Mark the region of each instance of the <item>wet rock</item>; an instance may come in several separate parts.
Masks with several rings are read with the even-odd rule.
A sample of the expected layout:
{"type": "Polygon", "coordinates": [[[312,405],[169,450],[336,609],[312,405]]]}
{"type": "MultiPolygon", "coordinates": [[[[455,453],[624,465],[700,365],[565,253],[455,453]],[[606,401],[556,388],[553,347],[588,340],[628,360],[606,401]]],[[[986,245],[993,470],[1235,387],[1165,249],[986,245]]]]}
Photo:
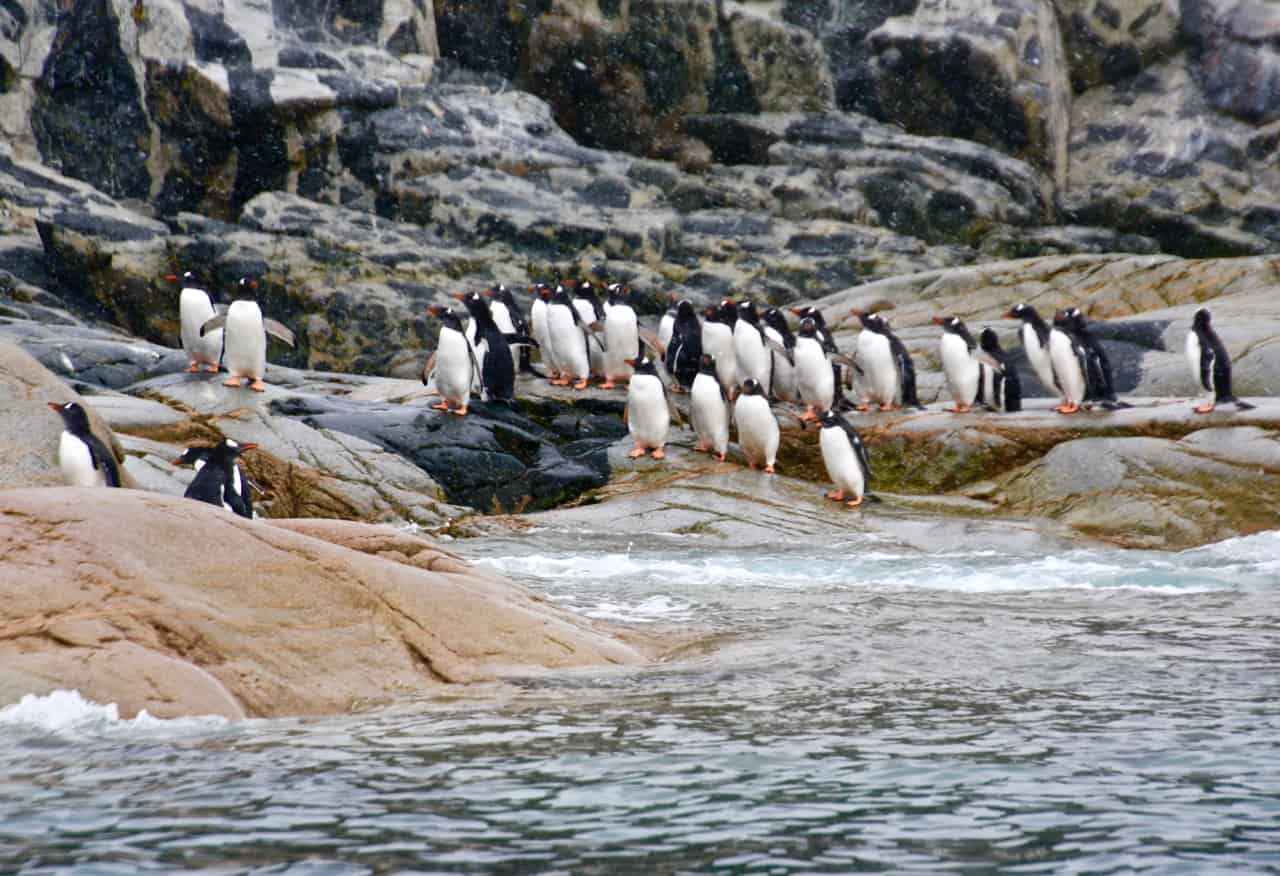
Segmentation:
{"type": "Polygon", "coordinates": [[[1197,48],[1195,71],[1209,101],[1217,109],[1254,122],[1270,122],[1280,118],[1280,50],[1277,46],[1277,38],[1280,34],[1280,13],[1273,4],[1257,0],[1229,3],[1222,0],[1191,0],[1183,5],[1183,28],[1197,48]]]}
{"type": "Polygon", "coordinates": [[[1181,18],[1175,5],[1158,0],[1114,0],[1110,2],[1094,2],[1090,0],[1054,0],[1074,90],[1078,93],[1100,84],[1117,82],[1135,75],[1151,64],[1172,52],[1177,45],[1181,18]]]}

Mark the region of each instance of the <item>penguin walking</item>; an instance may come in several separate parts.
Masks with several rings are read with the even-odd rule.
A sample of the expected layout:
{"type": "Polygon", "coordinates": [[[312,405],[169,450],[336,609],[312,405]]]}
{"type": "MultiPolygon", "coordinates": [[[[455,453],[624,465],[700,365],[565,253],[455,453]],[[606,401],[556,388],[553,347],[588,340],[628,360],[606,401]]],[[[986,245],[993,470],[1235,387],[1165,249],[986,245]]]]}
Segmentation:
{"type": "Polygon", "coordinates": [[[587,388],[590,372],[590,363],[587,345],[588,330],[582,325],[581,316],[573,304],[567,288],[559,283],[548,295],[548,309],[547,313],[549,345],[560,376],[550,382],[554,385],[566,386],[571,384],[575,390],[587,388]]]}
{"type": "Polygon", "coordinates": [[[713,358],[704,354],[701,358],[698,372],[693,381],[690,396],[690,418],[698,440],[694,450],[711,452],[718,461],[725,461],[729,438],[729,417],[726,392],[718,379],[713,358]]]}
{"type": "Polygon", "coordinates": [[[244,517],[252,519],[252,507],[246,502],[247,494],[243,495],[239,492],[238,482],[242,475],[237,464],[238,457],[245,451],[255,449],[257,445],[252,443],[243,444],[225,437],[220,444],[208,449],[204,462],[184,493],[184,497],[202,501],[222,507],[244,517]]]}
{"type": "Polygon", "coordinates": [[[702,349],[704,353],[713,357],[716,365],[718,378],[731,400],[734,396],[739,379],[736,357],[733,344],[733,334],[738,314],[736,302],[724,298],[719,304],[706,310],[702,327],[702,349]]]}
{"type": "Polygon", "coordinates": [[[855,359],[866,374],[866,403],[858,406],[859,410],[866,410],[870,403],[877,403],[881,411],[895,410],[904,405],[924,409],[918,400],[914,363],[904,345],[891,330],[887,321],[877,313],[870,313],[855,309],[851,312],[861,320],[864,329],[859,335],[855,359]]]}
{"type": "Polygon", "coordinates": [[[682,299],[678,304],[671,337],[664,356],[664,364],[673,380],[672,391],[679,393],[687,392],[692,385],[699,370],[704,350],[703,343],[702,327],[699,323],[694,306],[686,299],[682,299]]]}
{"type": "Polygon", "coordinates": [[[631,289],[615,282],[607,287],[609,306],[605,316],[604,329],[604,389],[613,389],[617,382],[628,382],[633,370],[625,359],[639,355],[638,319],[631,303],[631,289]]]}
{"type": "Polygon", "coordinates": [[[475,354],[480,367],[481,399],[510,403],[514,402],[514,390],[516,371],[516,363],[511,351],[511,345],[530,345],[537,342],[529,336],[506,332],[498,324],[491,310],[489,302],[479,293],[474,292],[452,296],[463,302],[471,316],[476,335],[475,354]]]}
{"type": "Polygon", "coordinates": [[[1021,302],[1004,314],[1004,318],[1019,319],[1022,323],[1019,334],[1025,354],[1035,374],[1045,389],[1052,392],[1057,388],[1049,350],[1050,328],[1041,317],[1033,306],[1021,302]]]}
{"type": "Polygon", "coordinates": [[[1060,414],[1072,414],[1078,412],[1085,400],[1087,387],[1086,370],[1086,352],[1074,336],[1071,319],[1067,310],[1059,309],[1055,314],[1049,336],[1049,352],[1056,386],[1060,394],[1061,402],[1055,409],[1060,414]]]}
{"type": "Polygon", "coordinates": [[[1111,367],[1105,351],[1099,341],[1093,337],[1086,320],[1079,308],[1072,307],[1067,312],[1067,326],[1070,334],[1083,353],[1085,384],[1085,401],[1097,402],[1107,410],[1130,407],[1128,403],[1119,400],[1116,395],[1111,367]]]}
{"type": "Polygon", "coordinates": [[[432,371],[436,389],[441,395],[441,402],[429,407],[449,414],[451,403],[457,407],[452,412],[460,416],[466,416],[473,383],[481,369],[476,353],[467,337],[460,316],[451,309],[433,305],[426,308],[428,312],[442,321],[436,350],[428,364],[428,370],[432,371]]]}
{"type": "Polygon", "coordinates": [[[870,483],[871,469],[868,453],[856,429],[832,409],[827,409],[820,414],[820,451],[828,475],[836,489],[825,494],[826,498],[836,501],[844,501],[850,508],[861,505],[870,483]]]}
{"type": "Polygon", "coordinates": [[[794,368],[798,397],[806,409],[799,419],[803,421],[818,419],[819,413],[833,407],[835,396],[835,375],[819,335],[819,330],[812,317],[805,317],[801,322],[795,342],[795,363],[794,368]]]}
{"type": "Polygon", "coordinates": [[[1186,356],[1193,375],[1205,390],[1213,393],[1213,399],[1192,409],[1196,413],[1208,413],[1213,411],[1216,404],[1234,403],[1238,410],[1251,410],[1254,405],[1236,398],[1232,390],[1232,373],[1230,356],[1215,330],[1211,327],[1211,315],[1209,309],[1201,308],[1195,312],[1186,343],[1186,356]]]}
{"type": "MultiPolygon", "coordinates": [[[[199,333],[204,336],[218,329],[223,329],[223,363],[229,374],[223,385],[240,388],[242,378],[251,379],[250,389],[256,392],[266,391],[263,381],[266,363],[267,336],[272,335],[292,348],[296,342],[293,333],[278,321],[264,317],[257,301],[241,297],[231,303],[226,313],[217,315],[203,323],[199,333]]],[[[239,282],[240,294],[252,294],[256,291],[257,282],[246,278],[239,282]]]]}
{"type": "Polygon", "coordinates": [[[649,451],[654,459],[662,459],[665,455],[664,449],[670,426],[670,412],[664,386],[653,361],[648,356],[632,357],[628,363],[634,369],[628,388],[626,415],[628,429],[634,443],[634,449],[627,455],[631,458],[639,458],[649,451]]]}
{"type": "MultiPolygon", "coordinates": [[[[232,505],[232,510],[249,519],[254,517],[251,492],[252,484],[244,474],[236,454],[232,459],[232,476],[228,483],[228,487],[238,497],[240,504],[232,505]]],[[[174,466],[191,465],[198,475],[213,455],[218,446],[187,447],[173,462],[174,466]]],[[[241,446],[241,451],[247,448],[257,447],[255,445],[241,446]]]]}
{"type": "Polygon", "coordinates": [[[782,311],[775,307],[770,307],[761,314],[762,329],[771,357],[772,390],[774,397],[781,401],[792,402],[798,400],[794,355],[796,339],[782,311]]]}
{"type": "MultiPolygon", "coordinates": [[[[589,375],[604,381],[605,342],[596,330],[604,327],[605,313],[591,282],[584,280],[577,284],[571,301],[579,316],[579,322],[583,326],[588,347],[589,375]]],[[[624,351],[627,356],[634,356],[638,350],[624,351]]]]}
{"type": "Polygon", "coordinates": [[[533,295],[529,319],[530,332],[537,343],[541,360],[548,370],[548,378],[554,381],[560,378],[559,369],[553,357],[553,352],[550,341],[547,317],[548,307],[547,299],[552,290],[545,284],[540,283],[529,288],[533,295]]]}
{"type": "Polygon", "coordinates": [[[495,324],[506,336],[532,338],[532,344],[519,344],[518,351],[517,373],[522,372],[543,376],[532,366],[532,351],[540,342],[536,337],[531,335],[531,327],[515,300],[512,292],[505,285],[500,284],[484,291],[484,295],[490,299],[490,310],[495,324]]]}
{"type": "Polygon", "coordinates": [[[122,487],[121,477],[117,461],[111,450],[91,429],[87,413],[78,402],[60,403],[48,402],[48,406],[60,414],[64,427],[60,437],[58,457],[60,469],[67,484],[71,486],[91,487],[95,486],[122,487]]]}
{"type": "Polygon", "coordinates": [[[990,409],[1011,413],[1020,411],[1022,407],[1021,383],[1011,356],[1001,348],[996,332],[991,327],[985,327],[980,334],[978,358],[983,364],[983,388],[980,396],[990,409]]]}
{"type": "Polygon", "coordinates": [[[738,303],[738,318],[733,327],[733,348],[737,364],[739,380],[755,379],[760,385],[766,397],[770,396],[772,381],[770,349],[766,342],[754,302],[749,300],[738,303]]]}
{"type": "Polygon", "coordinates": [[[202,325],[216,316],[216,311],[206,290],[196,285],[196,278],[192,272],[186,271],[180,277],[172,274],[166,276],[167,280],[183,283],[179,296],[180,336],[183,349],[188,355],[189,363],[188,372],[195,373],[203,369],[211,374],[218,371],[223,349],[223,329],[218,329],[202,335],[200,331],[202,325]]]}
{"type": "Polygon", "coordinates": [[[955,413],[965,413],[970,411],[975,401],[979,400],[983,382],[982,365],[974,356],[977,344],[962,320],[956,317],[945,317],[935,316],[931,322],[944,328],[940,341],[940,356],[946,381],[954,402],[954,407],[943,409],[955,413]]]}
{"type": "Polygon", "coordinates": [[[766,473],[774,473],[777,452],[780,441],[780,429],[762,385],[753,378],[747,378],[743,383],[734,408],[734,419],[740,445],[751,469],[762,467],[766,473]]]}

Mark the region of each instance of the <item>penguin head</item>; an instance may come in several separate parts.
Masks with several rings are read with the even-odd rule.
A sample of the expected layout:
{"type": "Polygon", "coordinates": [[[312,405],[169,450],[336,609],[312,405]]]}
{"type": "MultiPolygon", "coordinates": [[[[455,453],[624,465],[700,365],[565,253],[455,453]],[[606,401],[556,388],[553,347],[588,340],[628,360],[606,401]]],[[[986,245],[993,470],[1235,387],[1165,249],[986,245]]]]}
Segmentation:
{"type": "Polygon", "coordinates": [[[738,316],[738,308],[736,303],[730,299],[722,299],[717,307],[721,318],[719,321],[725,323],[731,327],[736,323],[738,316]]]}
{"type": "Polygon", "coordinates": [[[932,322],[943,327],[944,333],[955,334],[965,341],[971,350],[976,344],[972,336],[964,322],[957,317],[952,316],[948,317],[936,316],[932,318],[932,322]]]}
{"type": "Polygon", "coordinates": [[[206,460],[211,464],[219,464],[232,462],[243,453],[257,448],[257,443],[241,443],[229,438],[224,438],[221,443],[207,449],[206,460]]]}
{"type": "Polygon", "coordinates": [[[741,384],[741,394],[751,396],[763,396],[763,390],[761,384],[755,378],[749,378],[741,384]]]}
{"type": "Polygon", "coordinates": [[[578,283],[575,289],[574,297],[583,300],[590,302],[594,306],[599,302],[593,285],[590,281],[584,280],[578,283]]]}
{"type": "Polygon", "coordinates": [[[1055,311],[1053,319],[1053,326],[1060,328],[1068,328],[1071,322],[1068,309],[1059,309],[1055,311]]]}
{"type": "Polygon", "coordinates": [[[863,311],[859,309],[855,309],[850,313],[861,320],[864,329],[883,334],[889,329],[887,321],[877,313],[863,311]]]}
{"type": "Polygon", "coordinates": [[[840,427],[842,418],[837,414],[835,410],[829,408],[819,413],[819,419],[820,425],[824,428],[840,427]]]}
{"type": "Polygon", "coordinates": [[[766,325],[776,330],[785,338],[791,332],[790,327],[783,312],[778,307],[768,307],[761,315],[761,321],[766,325]]]}
{"type": "Polygon", "coordinates": [[[1206,308],[1199,308],[1195,313],[1193,317],[1192,326],[1194,330],[1203,330],[1210,328],[1211,318],[1210,311],[1206,308]]]}
{"type": "Polygon", "coordinates": [[[190,465],[203,460],[207,460],[212,448],[205,446],[187,447],[177,458],[172,461],[172,465],[179,466],[190,465]]]}
{"type": "Polygon", "coordinates": [[[445,326],[459,332],[463,330],[460,316],[450,308],[442,307],[437,305],[433,305],[425,308],[428,313],[440,319],[445,326]]]}
{"type": "Polygon", "coordinates": [[[462,302],[473,319],[482,320],[487,317],[491,318],[489,304],[485,297],[475,291],[467,293],[454,293],[450,297],[462,302]]]}
{"type": "Polygon", "coordinates": [[[798,337],[811,338],[816,338],[818,329],[817,325],[813,318],[807,316],[801,320],[797,333],[798,337]]]}
{"type": "Polygon", "coordinates": [[[235,295],[236,300],[256,300],[258,289],[258,280],[247,277],[242,277],[237,281],[235,295]]]}
{"type": "Polygon", "coordinates": [[[753,301],[749,300],[744,300],[737,305],[738,318],[750,324],[755,325],[759,323],[759,317],[757,309],[753,301]]]}
{"type": "Polygon", "coordinates": [[[631,297],[631,292],[630,288],[620,283],[612,283],[607,286],[606,289],[608,295],[607,299],[610,305],[629,304],[631,297]]]}
{"type": "Polygon", "coordinates": [[[564,284],[557,284],[554,290],[550,293],[549,298],[551,302],[567,306],[571,305],[571,301],[569,291],[564,284]]]}
{"type": "Polygon", "coordinates": [[[90,425],[87,414],[84,408],[76,402],[60,403],[48,402],[48,406],[59,413],[62,418],[66,431],[76,435],[82,435],[90,432],[90,425]]]}
{"type": "Polygon", "coordinates": [[[692,302],[687,299],[681,299],[676,307],[676,321],[683,322],[691,321],[697,323],[697,318],[696,311],[692,302]]]}
{"type": "Polygon", "coordinates": [[[1039,319],[1039,316],[1034,307],[1024,303],[1019,303],[1003,314],[1003,318],[1014,319],[1019,319],[1025,322],[1031,322],[1039,319]]]}
{"type": "Polygon", "coordinates": [[[997,334],[991,327],[984,327],[980,333],[979,340],[979,346],[984,352],[991,353],[999,353],[1001,350],[997,334]]]}
{"type": "Polygon", "coordinates": [[[647,374],[657,377],[657,371],[654,361],[647,355],[641,353],[634,357],[623,360],[634,369],[635,374],[647,374]]]}

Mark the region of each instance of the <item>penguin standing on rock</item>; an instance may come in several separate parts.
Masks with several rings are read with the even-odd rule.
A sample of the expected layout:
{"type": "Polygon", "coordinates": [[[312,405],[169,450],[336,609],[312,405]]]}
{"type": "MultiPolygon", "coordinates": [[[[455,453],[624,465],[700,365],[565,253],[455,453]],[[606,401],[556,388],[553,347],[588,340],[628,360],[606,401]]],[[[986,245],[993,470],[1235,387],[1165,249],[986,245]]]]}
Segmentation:
{"type": "Polygon", "coordinates": [[[733,348],[736,359],[740,380],[755,379],[760,385],[766,397],[771,394],[772,376],[770,349],[765,339],[755,304],[751,300],[738,303],[738,318],[733,327],[733,348]]]}
{"type": "Polygon", "coordinates": [[[869,456],[857,430],[835,411],[828,409],[820,414],[820,448],[825,468],[835,487],[834,491],[825,494],[826,498],[836,501],[844,501],[850,507],[860,506],[870,483],[871,471],[869,456]]]}
{"type": "Polygon", "coordinates": [[[734,417],[739,443],[751,469],[762,467],[766,473],[774,473],[777,452],[780,441],[780,429],[761,384],[753,378],[748,378],[742,383],[741,392],[735,403],[734,417]]]}
{"type": "Polygon", "coordinates": [[[224,438],[222,443],[209,449],[200,468],[184,493],[184,497],[198,500],[222,507],[244,517],[252,519],[252,507],[246,500],[247,494],[242,495],[239,489],[239,479],[243,477],[236,461],[243,452],[255,449],[257,445],[251,443],[241,444],[229,438],[224,438]]]}
{"type": "Polygon", "coordinates": [[[736,356],[734,349],[733,336],[738,314],[736,303],[730,299],[723,299],[718,305],[708,308],[705,312],[701,339],[703,352],[713,357],[716,365],[718,378],[731,399],[734,397],[739,378],[736,356]]]}
{"type": "Polygon", "coordinates": [[[1061,396],[1061,403],[1054,408],[1059,414],[1072,414],[1078,412],[1086,398],[1087,386],[1086,352],[1074,335],[1072,321],[1067,309],[1059,309],[1055,314],[1049,336],[1049,351],[1056,386],[1061,396]]]}
{"type": "Polygon", "coordinates": [[[662,459],[665,455],[664,449],[670,426],[670,412],[664,386],[653,361],[646,356],[630,358],[627,363],[634,369],[628,388],[626,419],[629,432],[634,442],[634,449],[627,455],[631,458],[639,458],[649,451],[654,459],[662,459]]]}
{"type": "Polygon", "coordinates": [[[931,322],[944,328],[940,343],[940,356],[946,381],[954,402],[954,407],[943,409],[957,414],[969,412],[976,400],[980,399],[983,380],[983,366],[974,356],[977,344],[962,320],[956,317],[945,317],[935,316],[931,322]]]}
{"type": "MultiPolygon", "coordinates": [[[[239,298],[231,303],[226,313],[215,316],[202,324],[199,333],[203,337],[218,329],[223,329],[223,363],[229,374],[223,385],[239,388],[243,378],[251,379],[250,389],[256,392],[266,391],[263,381],[266,364],[267,338],[268,334],[293,347],[295,340],[293,333],[276,320],[264,317],[257,302],[246,298],[239,298]]],[[[257,282],[245,278],[239,281],[238,294],[256,294],[257,282]]]]}
{"type": "Polygon", "coordinates": [[[1238,410],[1250,410],[1256,406],[1235,397],[1232,390],[1232,372],[1230,356],[1215,330],[1211,327],[1211,315],[1209,309],[1201,308],[1194,313],[1192,327],[1187,336],[1186,349],[1187,360],[1194,376],[1205,390],[1213,393],[1213,398],[1206,403],[1193,408],[1194,413],[1208,413],[1213,411],[1216,404],[1234,403],[1238,410]]]}
{"type": "Polygon", "coordinates": [[[659,341],[664,349],[668,346],[672,336],[677,310],[678,299],[675,293],[670,293],[669,305],[660,320],[657,335],[659,341]]]}
{"type": "Polygon", "coordinates": [[[631,303],[631,290],[621,284],[615,283],[608,286],[608,308],[605,315],[604,328],[604,389],[612,389],[618,381],[627,382],[632,372],[631,366],[626,363],[627,358],[636,356],[639,352],[638,320],[631,303]]]}
{"type": "MultiPolygon", "coordinates": [[[[500,284],[485,291],[484,295],[490,298],[490,309],[494,322],[505,335],[519,337],[531,337],[531,327],[516,302],[512,293],[505,285],[500,284]]],[[[518,351],[518,362],[517,371],[542,376],[532,365],[532,349],[542,342],[535,336],[532,337],[533,344],[520,344],[518,351]]]]}
{"type": "MultiPolygon", "coordinates": [[[[571,303],[578,312],[580,324],[584,327],[588,351],[590,376],[603,380],[604,374],[605,345],[601,335],[596,333],[604,327],[605,313],[591,282],[584,280],[577,284],[571,303]]],[[[624,351],[629,356],[635,355],[636,350],[624,351]]]]}
{"type": "Polygon", "coordinates": [[[1057,386],[1050,355],[1049,344],[1051,330],[1033,306],[1021,302],[1002,315],[1004,318],[1020,320],[1022,324],[1018,333],[1026,356],[1039,381],[1047,391],[1053,392],[1057,386]]]}
{"type": "Polygon", "coordinates": [[[442,398],[440,403],[429,407],[449,414],[451,402],[457,407],[452,412],[460,416],[466,416],[473,383],[481,370],[475,351],[467,337],[460,316],[450,309],[434,305],[426,308],[429,313],[442,321],[436,350],[423,373],[431,372],[423,381],[429,384],[433,380],[442,398]]]}
{"type": "Polygon", "coordinates": [[[704,348],[702,332],[694,307],[690,301],[684,299],[679,302],[670,340],[664,355],[664,365],[673,379],[672,391],[679,393],[687,392],[692,385],[699,370],[704,348]]]}
{"type": "Polygon", "coordinates": [[[980,396],[991,409],[1011,413],[1020,411],[1022,407],[1021,383],[1016,369],[1009,354],[1002,349],[995,331],[989,327],[985,327],[980,334],[978,358],[983,364],[983,387],[980,396]]]}
{"type": "Polygon", "coordinates": [[[108,446],[92,432],[87,413],[78,402],[60,403],[48,402],[48,406],[59,413],[64,425],[59,444],[59,467],[68,485],[90,487],[94,486],[121,487],[121,476],[116,458],[108,446]]]}
{"type": "MultiPolygon", "coordinates": [[[[238,453],[232,461],[233,475],[228,485],[243,504],[243,509],[235,511],[248,519],[253,519],[252,498],[251,494],[252,484],[245,475],[239,463],[238,453]]],[[[173,462],[174,466],[191,465],[198,475],[217,449],[217,445],[213,447],[188,447],[173,462]]],[[[247,446],[241,446],[242,451],[247,446]]]]}
{"type": "Polygon", "coordinates": [[[505,332],[497,323],[485,298],[477,292],[453,295],[453,297],[463,302],[471,316],[476,333],[475,354],[480,366],[482,399],[511,404],[514,400],[514,389],[516,365],[510,348],[512,344],[531,345],[537,342],[528,336],[505,332]]]}
{"type": "Polygon", "coordinates": [[[782,401],[792,402],[798,400],[794,359],[796,339],[782,311],[775,307],[770,307],[761,314],[762,330],[766,340],[771,358],[772,389],[774,397],[782,401]]]}
{"type": "Polygon", "coordinates": [[[820,412],[833,407],[835,398],[835,375],[819,336],[819,328],[810,316],[802,320],[795,342],[795,374],[798,397],[807,410],[800,416],[801,421],[816,420],[820,412]]]}
{"type": "Polygon", "coordinates": [[[729,438],[729,418],[726,394],[717,377],[713,358],[708,355],[702,355],[698,373],[693,381],[690,398],[690,418],[698,441],[693,450],[711,452],[719,462],[725,460],[729,438]]]}
{"type": "Polygon", "coordinates": [[[182,346],[189,359],[188,371],[194,373],[203,369],[211,374],[218,371],[223,349],[223,330],[219,329],[202,335],[200,331],[202,325],[217,315],[207,291],[196,285],[196,277],[188,270],[179,277],[173,274],[167,275],[166,279],[174,282],[181,281],[183,285],[179,297],[180,333],[182,346]]]}
{"type": "Polygon", "coordinates": [[[1066,329],[1081,352],[1085,381],[1085,400],[1099,403],[1107,410],[1130,407],[1128,403],[1119,401],[1115,392],[1111,366],[1102,345],[1092,336],[1085,318],[1078,307],[1066,310],[1066,329]]]}
{"type": "Polygon", "coordinates": [[[572,384],[574,389],[585,389],[588,384],[590,365],[587,343],[588,329],[583,326],[580,314],[571,300],[568,289],[562,284],[558,284],[553,291],[544,290],[542,294],[548,299],[548,337],[559,377],[550,381],[554,385],[566,386],[572,384]]]}
{"type": "Polygon", "coordinates": [[[546,376],[553,381],[560,378],[559,369],[555,361],[549,338],[549,331],[547,318],[548,306],[547,298],[552,290],[545,284],[540,283],[530,287],[533,297],[530,309],[529,323],[530,331],[538,346],[541,360],[550,373],[546,376]]]}
{"type": "Polygon", "coordinates": [[[858,410],[866,410],[870,403],[878,403],[880,411],[891,411],[906,406],[924,409],[918,399],[914,363],[905,346],[891,330],[887,321],[877,313],[871,313],[855,309],[851,312],[861,320],[863,329],[858,338],[855,360],[867,375],[865,388],[867,403],[858,406],[858,410]]]}

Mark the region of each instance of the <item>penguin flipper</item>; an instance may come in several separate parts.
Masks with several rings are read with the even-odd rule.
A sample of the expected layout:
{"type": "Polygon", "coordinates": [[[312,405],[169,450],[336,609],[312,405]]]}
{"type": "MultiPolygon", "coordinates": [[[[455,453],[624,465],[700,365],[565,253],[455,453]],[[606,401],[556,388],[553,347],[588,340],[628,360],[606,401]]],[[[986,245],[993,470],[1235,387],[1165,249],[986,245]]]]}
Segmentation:
{"type": "Polygon", "coordinates": [[[1202,341],[1200,345],[1199,374],[1202,387],[1207,391],[1211,392],[1215,391],[1214,380],[1216,368],[1216,356],[1211,344],[1207,344],[1202,341]]]}
{"type": "Polygon", "coordinates": [[[95,435],[94,440],[87,442],[90,452],[91,461],[95,470],[101,467],[107,487],[122,487],[121,477],[117,461],[109,447],[98,440],[95,435]]]}
{"type": "Polygon", "coordinates": [[[429,385],[434,374],[436,361],[437,352],[433,351],[429,356],[423,368],[421,378],[424,385],[429,385]]]}
{"type": "Polygon", "coordinates": [[[271,318],[263,318],[263,326],[267,334],[275,337],[290,347],[295,347],[295,337],[293,332],[281,323],[271,318]]]}
{"type": "Polygon", "coordinates": [[[846,434],[853,449],[859,465],[862,471],[864,483],[864,492],[869,487],[871,479],[871,467],[868,452],[859,434],[854,427],[843,418],[840,418],[840,424],[842,429],[846,434]]]}
{"type": "Polygon", "coordinates": [[[1232,399],[1238,410],[1253,410],[1257,406],[1237,398],[1238,399],[1232,399]]]}
{"type": "Polygon", "coordinates": [[[765,333],[763,336],[768,347],[773,351],[783,356],[790,365],[794,367],[795,363],[793,350],[769,335],[765,333]]]}
{"type": "Polygon", "coordinates": [[[509,346],[516,346],[538,348],[541,347],[536,340],[530,336],[518,333],[506,333],[502,336],[509,346]]]}
{"type": "Polygon", "coordinates": [[[909,405],[918,408],[922,408],[918,398],[916,382],[916,376],[913,362],[905,346],[895,335],[890,337],[891,348],[900,373],[902,392],[902,404],[905,406],[909,405]]]}
{"type": "Polygon", "coordinates": [[[207,320],[200,326],[199,332],[199,336],[203,337],[209,332],[224,328],[227,316],[224,311],[207,320]]]}
{"type": "Polygon", "coordinates": [[[224,488],[223,493],[223,502],[230,507],[234,513],[240,516],[252,519],[252,513],[251,509],[247,507],[245,502],[241,496],[233,490],[224,488]]]}
{"type": "Polygon", "coordinates": [[[657,334],[647,329],[638,329],[638,335],[640,340],[644,345],[649,347],[660,358],[665,357],[666,347],[657,336],[657,334]]]}

